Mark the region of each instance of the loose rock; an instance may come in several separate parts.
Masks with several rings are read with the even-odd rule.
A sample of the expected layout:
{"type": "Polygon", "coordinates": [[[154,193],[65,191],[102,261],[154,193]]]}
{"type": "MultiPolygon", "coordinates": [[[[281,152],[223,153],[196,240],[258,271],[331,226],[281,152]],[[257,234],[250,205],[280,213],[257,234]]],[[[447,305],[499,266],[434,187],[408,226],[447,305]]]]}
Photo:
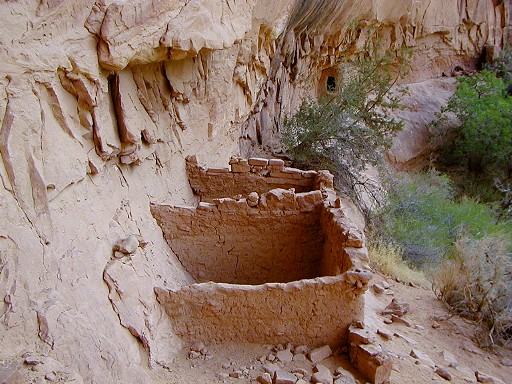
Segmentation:
{"type": "Polygon", "coordinates": [[[133,254],[139,246],[139,242],[138,238],[134,235],[131,235],[126,238],[119,241],[114,247],[114,251],[118,251],[123,253],[124,254],[133,254]]]}
{"type": "Polygon", "coordinates": [[[53,373],[49,373],[45,375],[45,380],[49,381],[50,382],[55,382],[57,380],[57,376],[53,373]]]}
{"type": "Polygon", "coordinates": [[[418,350],[411,350],[410,355],[411,356],[416,359],[419,363],[424,364],[432,368],[436,367],[435,366],[435,364],[433,361],[429,356],[418,350]]]}
{"type": "Polygon", "coordinates": [[[195,341],[190,347],[190,351],[201,352],[205,347],[204,343],[200,341],[195,341]]]}
{"type": "Polygon", "coordinates": [[[280,351],[276,354],[276,356],[280,361],[284,363],[288,363],[292,361],[294,356],[292,352],[288,349],[284,349],[286,350],[280,351]]]}
{"type": "Polygon", "coordinates": [[[272,375],[278,370],[279,370],[279,367],[277,365],[271,363],[263,365],[262,370],[272,375]]]}
{"type": "Polygon", "coordinates": [[[398,323],[403,324],[408,327],[413,327],[413,324],[409,321],[396,315],[392,314],[391,315],[391,319],[393,323],[398,323]]]}
{"type": "Polygon", "coordinates": [[[451,353],[447,351],[442,351],[440,354],[443,359],[448,365],[448,366],[453,368],[457,367],[459,363],[458,362],[455,356],[451,353]]]}
{"type": "Polygon", "coordinates": [[[332,355],[332,351],[329,345],[324,345],[324,346],[311,350],[308,355],[309,360],[315,364],[331,356],[332,355]]]}
{"type": "Polygon", "coordinates": [[[376,283],[375,282],[372,286],[373,291],[378,294],[380,294],[384,292],[385,290],[385,288],[380,285],[376,283]]]}
{"type": "Polygon", "coordinates": [[[437,367],[435,371],[436,374],[444,379],[448,381],[450,381],[452,380],[452,376],[450,372],[447,370],[443,368],[439,367],[437,367]]]}
{"type": "Polygon", "coordinates": [[[295,348],[293,352],[295,353],[293,354],[302,354],[307,355],[309,351],[309,349],[308,347],[304,345],[300,345],[295,348]]]}
{"type": "Polygon", "coordinates": [[[234,378],[242,378],[243,376],[243,372],[240,370],[236,370],[232,372],[228,375],[231,377],[234,378]]]}
{"type": "Polygon", "coordinates": [[[278,370],[274,372],[274,376],[273,383],[276,384],[295,384],[297,380],[296,376],[286,371],[282,370],[278,370]]]}
{"type": "Polygon", "coordinates": [[[304,362],[308,361],[306,355],[300,353],[293,356],[293,360],[291,361],[298,362],[304,362]]]}
{"type": "Polygon", "coordinates": [[[395,315],[399,317],[403,316],[405,314],[409,311],[410,307],[409,304],[402,300],[397,298],[393,298],[391,303],[386,307],[382,313],[382,315],[395,315]]]}
{"type": "Polygon", "coordinates": [[[381,336],[385,339],[387,340],[391,340],[393,338],[393,334],[390,332],[384,329],[378,329],[377,332],[377,334],[381,336]]]}
{"type": "Polygon", "coordinates": [[[414,345],[418,344],[417,343],[415,340],[411,339],[400,333],[396,332],[395,331],[394,336],[404,339],[407,343],[414,345]]]}
{"type": "Polygon", "coordinates": [[[501,380],[499,380],[496,378],[487,374],[477,371],[476,370],[475,375],[478,383],[487,383],[496,384],[501,382],[501,380]]]}
{"type": "Polygon", "coordinates": [[[262,375],[258,376],[256,380],[261,384],[272,384],[272,379],[270,374],[268,373],[263,373],[262,375]]]}
{"type": "Polygon", "coordinates": [[[314,369],[316,372],[312,374],[311,380],[313,383],[326,384],[332,384],[333,382],[333,377],[329,369],[321,364],[317,364],[314,369]]]}

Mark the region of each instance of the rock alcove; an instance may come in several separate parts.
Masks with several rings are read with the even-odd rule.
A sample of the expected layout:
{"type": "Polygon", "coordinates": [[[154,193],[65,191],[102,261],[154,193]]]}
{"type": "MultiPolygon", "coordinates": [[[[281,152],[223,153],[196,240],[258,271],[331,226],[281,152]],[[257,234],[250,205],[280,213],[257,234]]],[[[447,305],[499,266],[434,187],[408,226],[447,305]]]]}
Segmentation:
{"type": "Polygon", "coordinates": [[[187,170],[191,186],[200,201],[195,207],[186,207],[152,204],[152,212],[163,231],[165,238],[185,269],[198,282],[175,291],[156,288],[157,297],[173,320],[173,325],[177,334],[187,339],[200,338],[219,341],[277,342],[294,342],[312,345],[328,344],[337,345],[346,341],[349,325],[363,318],[363,295],[371,275],[367,268],[367,255],[362,234],[346,216],[334,191],[332,175],[325,171],[304,171],[285,167],[283,161],[278,159],[231,159],[230,168],[208,169],[198,163],[195,156],[187,159],[187,170]]]}

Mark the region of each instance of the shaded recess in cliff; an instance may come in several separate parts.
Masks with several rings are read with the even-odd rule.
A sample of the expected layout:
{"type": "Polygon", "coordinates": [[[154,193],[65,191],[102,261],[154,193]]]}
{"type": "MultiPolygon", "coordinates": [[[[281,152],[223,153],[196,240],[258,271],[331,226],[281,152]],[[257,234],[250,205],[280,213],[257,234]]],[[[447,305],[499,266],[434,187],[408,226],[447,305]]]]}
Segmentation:
{"type": "Polygon", "coordinates": [[[326,71],[335,72],[354,56],[362,53],[370,40],[391,52],[410,47],[414,53],[410,66],[410,75],[402,81],[419,81],[449,73],[457,65],[470,69],[477,68],[484,44],[503,48],[509,33],[510,2],[481,1],[451,2],[432,1],[428,2],[403,1],[399,2],[388,0],[382,2],[329,0],[314,2],[300,0],[295,2],[282,33],[278,37],[267,81],[255,102],[255,107],[242,127],[241,150],[243,155],[257,154],[261,149],[268,151],[279,150],[277,139],[283,118],[293,113],[304,97],[314,98],[318,96],[317,89],[326,89],[326,71]]]}

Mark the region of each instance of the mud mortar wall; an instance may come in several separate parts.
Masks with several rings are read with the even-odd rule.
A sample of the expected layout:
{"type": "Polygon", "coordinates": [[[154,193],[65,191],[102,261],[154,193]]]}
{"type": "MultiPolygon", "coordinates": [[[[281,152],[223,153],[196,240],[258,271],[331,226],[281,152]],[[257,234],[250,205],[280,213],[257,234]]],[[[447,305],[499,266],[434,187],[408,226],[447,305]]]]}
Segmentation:
{"type": "Polygon", "coordinates": [[[313,190],[317,171],[304,171],[284,166],[284,160],[278,159],[248,158],[250,159],[231,158],[230,163],[230,168],[206,168],[198,164],[196,159],[193,155],[187,159],[187,172],[190,184],[195,194],[200,197],[201,201],[210,201],[215,198],[233,197],[239,195],[247,195],[252,192],[263,193],[275,188],[293,189],[297,192],[307,192],[313,190]]]}
{"type": "Polygon", "coordinates": [[[234,203],[232,208],[228,209],[214,205],[209,206],[203,205],[197,208],[153,207],[154,214],[164,231],[166,239],[184,267],[196,281],[211,281],[235,284],[260,284],[268,282],[286,282],[319,276],[324,238],[319,222],[319,210],[311,212],[289,212],[278,215],[247,206],[245,203],[238,204],[234,203]]]}
{"type": "Polygon", "coordinates": [[[345,274],[333,277],[325,277],[282,284],[267,284],[255,286],[237,286],[211,283],[195,284],[184,288],[177,292],[173,292],[158,288],[154,289],[161,304],[162,303],[173,320],[173,326],[176,333],[186,339],[225,341],[241,340],[257,343],[285,343],[289,342],[314,346],[329,344],[334,347],[346,343],[348,326],[363,317],[364,303],[361,295],[366,289],[368,275],[345,274]],[[357,281],[361,282],[363,288],[358,288],[357,281]]]}
{"type": "MultiPolygon", "coordinates": [[[[231,159],[231,169],[212,170],[198,164],[194,156],[187,159],[187,168],[192,188],[202,193],[201,198],[212,202],[201,202],[195,207],[182,207],[152,204],[151,211],[162,229],[166,240],[185,268],[198,281],[212,280],[214,282],[194,284],[175,291],[155,287],[158,299],[172,319],[174,331],[184,339],[203,339],[221,341],[240,341],[266,343],[303,343],[311,345],[346,343],[348,327],[363,316],[362,294],[367,288],[371,275],[367,268],[368,259],[363,235],[346,216],[333,188],[333,176],[325,171],[303,171],[286,168],[276,159],[231,159]],[[299,175],[295,180],[309,180],[309,192],[296,193],[294,189],[272,188],[276,185],[269,164],[279,164],[279,173],[299,175]],[[248,185],[232,183],[238,174],[247,174],[248,185]],[[211,198],[227,193],[236,198],[211,198]],[[260,191],[241,195],[255,187],[260,191]]],[[[289,186],[288,179],[284,179],[285,186],[289,186]]]]}

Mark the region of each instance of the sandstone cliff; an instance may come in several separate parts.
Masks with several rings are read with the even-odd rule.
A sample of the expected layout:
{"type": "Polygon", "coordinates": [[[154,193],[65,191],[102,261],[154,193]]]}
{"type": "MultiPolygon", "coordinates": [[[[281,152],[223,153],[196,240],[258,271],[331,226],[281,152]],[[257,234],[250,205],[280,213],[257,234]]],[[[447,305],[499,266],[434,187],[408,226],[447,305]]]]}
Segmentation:
{"type": "Polygon", "coordinates": [[[73,380],[96,383],[150,382],[144,368],[155,364],[168,365],[180,345],[166,314],[155,299],[153,286],[176,288],[191,281],[167,245],[150,211],[150,202],[178,204],[194,202],[185,172],[185,156],[195,154],[212,166],[226,164],[230,156],[251,154],[256,146],[267,147],[278,128],[281,117],[294,109],[305,95],[316,95],[324,87],[325,75],[361,48],[369,33],[377,33],[388,48],[414,47],[412,80],[419,81],[440,75],[457,65],[475,66],[485,44],[503,46],[509,24],[510,2],[494,0],[433,1],[391,0],[380,1],[322,0],[317,1],[267,0],[137,0],[133,1],[89,0],[25,0],[0,3],[0,104],[1,198],[0,253],[0,360],[14,364],[24,352],[47,357],[73,380]],[[130,257],[113,258],[113,244],[132,234],[143,240],[130,257]]]}

